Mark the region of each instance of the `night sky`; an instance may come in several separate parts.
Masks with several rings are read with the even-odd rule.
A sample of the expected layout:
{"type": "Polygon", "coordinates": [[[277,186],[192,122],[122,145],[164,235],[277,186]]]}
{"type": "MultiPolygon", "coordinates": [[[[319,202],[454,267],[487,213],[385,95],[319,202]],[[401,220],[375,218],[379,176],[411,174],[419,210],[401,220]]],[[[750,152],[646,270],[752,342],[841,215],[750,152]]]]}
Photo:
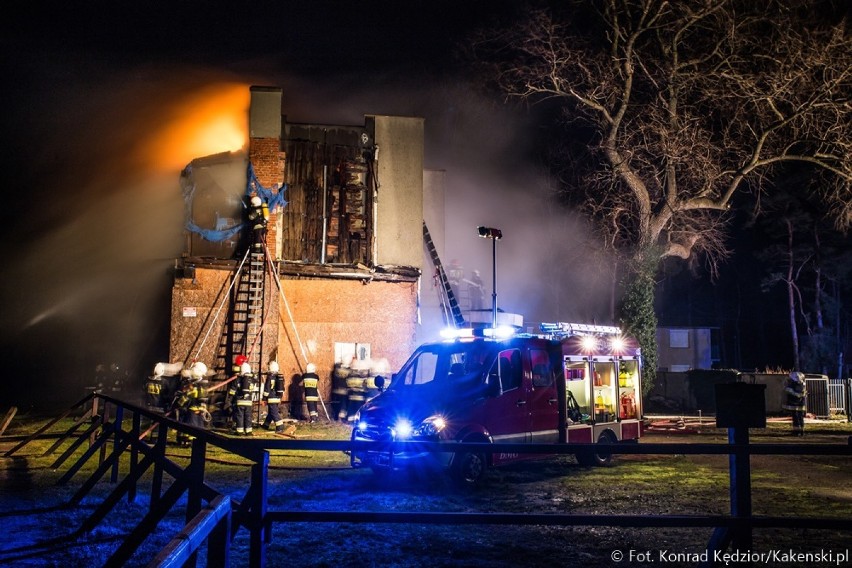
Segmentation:
{"type": "MultiPolygon", "coordinates": [[[[516,16],[520,3],[489,0],[332,2],[319,0],[217,3],[184,1],[158,4],[122,1],[65,3],[14,0],[5,4],[0,30],[0,67],[4,80],[0,126],[4,131],[2,212],[4,273],[2,285],[2,397],[13,401],[20,392],[50,392],[20,399],[37,402],[61,390],[75,400],[97,362],[115,362],[137,374],[168,354],[162,338],[167,325],[169,271],[179,250],[182,213],[178,182],[179,169],[197,155],[174,154],[167,166],[144,153],[165,127],[192,112],[198,92],[246,92],[249,84],[282,86],[287,117],[296,122],[359,124],[368,113],[426,117],[426,167],[448,170],[449,190],[461,220],[448,229],[448,240],[464,241],[470,232],[470,248],[454,251],[468,267],[490,272],[490,247],[473,233],[478,224],[501,227],[507,237],[501,242],[500,263],[529,261],[530,251],[560,251],[540,222],[520,225],[518,215],[539,216],[536,194],[548,185],[533,168],[536,134],[543,117],[504,107],[500,98],[487,99],[466,84],[470,73],[456,55],[457,45],[472,29],[516,16]]],[[[730,286],[743,285],[748,260],[731,262],[721,288],[683,272],[667,280],[665,289],[677,298],[660,311],[670,325],[721,325],[730,313],[730,286]]],[[[598,318],[606,293],[590,289],[578,296],[557,292],[559,308],[547,314],[542,306],[527,307],[521,299],[541,294],[499,272],[498,288],[510,311],[537,311],[538,319],[598,318]]],[[[755,284],[745,284],[741,304],[753,305],[755,284]]],[[[512,273],[536,274],[514,263],[512,273]]],[[[748,359],[742,363],[755,366],[768,362],[748,359]]],[[[775,330],[779,322],[760,322],[775,330]]]]}
{"type": "MultiPolygon", "coordinates": [[[[156,7],[144,2],[90,2],[62,5],[52,2],[14,1],[5,6],[0,32],[2,73],[4,205],[2,209],[4,278],[0,288],[3,310],[0,337],[3,361],[2,398],[24,405],[58,398],[75,400],[92,381],[95,365],[115,363],[138,380],[168,354],[167,335],[170,273],[180,249],[183,208],[178,181],[180,169],[195,158],[233,148],[197,148],[174,146],[174,130],[195,115],[211,113],[210,105],[234,105],[234,96],[247,98],[249,85],[282,86],[288,120],[359,125],[367,113],[425,117],[427,121],[427,166],[457,173],[457,194],[468,199],[482,186],[495,193],[493,178],[506,179],[492,164],[523,160],[525,135],[498,102],[486,101],[465,86],[465,70],[456,63],[456,44],[469,30],[517,10],[511,2],[337,2],[313,1],[236,3],[178,2],[156,7]],[[472,125],[498,124],[499,136],[484,128],[458,133],[472,125]]],[[[487,216],[470,220],[470,241],[479,246],[475,225],[495,222],[487,216]]]]}

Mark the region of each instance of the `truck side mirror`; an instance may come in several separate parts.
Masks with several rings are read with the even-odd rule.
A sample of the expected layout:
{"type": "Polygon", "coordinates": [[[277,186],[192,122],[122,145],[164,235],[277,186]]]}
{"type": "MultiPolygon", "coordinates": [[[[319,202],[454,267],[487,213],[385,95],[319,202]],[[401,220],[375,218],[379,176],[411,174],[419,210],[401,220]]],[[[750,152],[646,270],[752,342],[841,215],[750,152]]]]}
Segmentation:
{"type": "Polygon", "coordinates": [[[378,391],[383,391],[383,389],[385,385],[385,378],[380,375],[375,377],[374,382],[375,386],[380,390],[378,391]]]}

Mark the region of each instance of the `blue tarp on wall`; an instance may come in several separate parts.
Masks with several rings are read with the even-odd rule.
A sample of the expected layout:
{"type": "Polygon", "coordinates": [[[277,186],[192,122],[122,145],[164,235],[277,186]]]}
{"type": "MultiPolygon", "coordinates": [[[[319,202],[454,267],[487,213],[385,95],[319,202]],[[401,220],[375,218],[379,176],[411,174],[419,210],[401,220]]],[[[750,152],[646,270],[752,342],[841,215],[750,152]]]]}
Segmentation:
{"type": "MultiPolygon", "coordinates": [[[[247,223],[243,222],[229,227],[204,228],[193,223],[192,208],[192,203],[196,188],[195,183],[191,181],[184,186],[183,194],[185,205],[185,230],[200,235],[203,239],[213,242],[220,242],[229,239],[243,230],[247,223]]],[[[287,203],[283,195],[287,188],[286,184],[276,192],[271,188],[264,187],[257,178],[252,164],[249,161],[247,171],[247,179],[243,202],[244,208],[249,196],[258,195],[266,202],[270,211],[285,207],[287,203]]],[[[185,171],[187,179],[192,180],[192,166],[188,165],[185,171]]]]}

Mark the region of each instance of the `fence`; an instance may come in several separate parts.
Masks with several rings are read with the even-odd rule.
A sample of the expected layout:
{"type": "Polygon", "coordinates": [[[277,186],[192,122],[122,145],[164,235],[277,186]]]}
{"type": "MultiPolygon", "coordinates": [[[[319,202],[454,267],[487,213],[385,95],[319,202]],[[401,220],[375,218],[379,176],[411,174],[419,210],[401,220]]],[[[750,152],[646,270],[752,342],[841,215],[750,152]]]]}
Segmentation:
{"type": "Polygon", "coordinates": [[[847,409],[850,407],[849,398],[849,387],[852,380],[834,379],[830,379],[828,386],[828,400],[829,412],[832,414],[844,414],[848,417],[851,415],[847,409]]]}
{"type": "MultiPolygon", "coordinates": [[[[52,466],[57,470],[87,438],[91,444],[57,483],[66,484],[88,460],[100,451],[100,464],[71,499],[70,505],[77,505],[108,472],[115,488],[83,522],[78,533],[86,533],[99,525],[124,497],[133,500],[141,476],[152,468],[150,509],[104,565],[123,566],[183,495],[187,495],[184,530],[148,566],[194,565],[198,548],[207,543],[209,566],[228,566],[229,541],[242,529],[249,531],[250,566],[266,566],[266,547],[272,523],[303,522],[395,523],[449,524],[715,528],[708,550],[748,550],[753,528],[795,528],[852,530],[852,519],[753,516],[751,509],[751,480],[749,460],[750,455],[829,455],[852,456],[852,445],[776,444],[749,444],[747,428],[729,428],[729,444],[515,444],[321,441],[232,438],[194,428],[105,395],[92,394],[74,407],[90,403],[103,409],[103,415],[91,413],[93,424],[81,434],[52,466]],[[561,454],[641,454],[730,455],[730,515],[643,515],[415,512],[269,510],[267,500],[269,450],[355,451],[374,450],[396,452],[414,448],[418,451],[455,452],[561,454]],[[242,499],[228,499],[205,483],[206,446],[214,445],[250,461],[250,484],[242,499]],[[189,464],[182,468],[166,457],[166,440],[171,429],[193,436],[189,464]],[[158,433],[155,443],[147,443],[140,424],[143,417],[151,420],[158,433]],[[129,469],[119,482],[119,457],[126,452],[130,454],[129,469]],[[174,480],[163,492],[164,473],[174,480]],[[127,413],[131,427],[126,432],[123,427],[127,413]],[[100,432],[92,441],[93,427],[100,427],[100,432]],[[113,452],[105,454],[110,443],[113,452]]],[[[8,457],[59,421],[59,417],[4,454],[8,457]]],[[[54,450],[80,428],[80,420],[50,450],[54,450]]]]}

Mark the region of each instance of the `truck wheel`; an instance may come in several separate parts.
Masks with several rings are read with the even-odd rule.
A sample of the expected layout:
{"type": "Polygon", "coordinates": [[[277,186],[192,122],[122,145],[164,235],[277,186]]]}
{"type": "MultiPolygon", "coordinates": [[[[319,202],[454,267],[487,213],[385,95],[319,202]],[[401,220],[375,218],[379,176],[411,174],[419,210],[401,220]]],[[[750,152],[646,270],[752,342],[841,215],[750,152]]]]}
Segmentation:
{"type": "Polygon", "coordinates": [[[485,454],[477,453],[459,453],[454,456],[452,467],[452,476],[457,483],[466,486],[473,486],[478,484],[484,477],[487,467],[487,463],[485,454]]]}
{"type": "MultiPolygon", "coordinates": [[[[599,454],[598,452],[580,453],[576,454],[577,461],[581,466],[588,467],[596,466],[601,467],[610,465],[612,462],[612,453],[602,451],[599,454]]],[[[612,436],[606,432],[600,434],[597,443],[599,445],[609,445],[614,443],[612,436]]]]}

